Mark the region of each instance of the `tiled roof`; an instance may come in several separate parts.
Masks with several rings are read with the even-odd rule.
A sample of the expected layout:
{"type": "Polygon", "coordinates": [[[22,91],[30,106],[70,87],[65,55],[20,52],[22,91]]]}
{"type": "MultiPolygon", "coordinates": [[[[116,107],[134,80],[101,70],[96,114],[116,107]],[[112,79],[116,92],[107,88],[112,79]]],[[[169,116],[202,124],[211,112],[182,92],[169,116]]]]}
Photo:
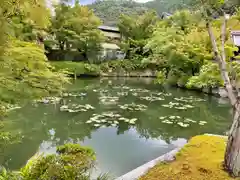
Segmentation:
{"type": "Polygon", "coordinates": [[[119,28],[117,27],[106,26],[102,25],[102,26],[97,27],[102,30],[116,31],[119,31],[119,28]]]}
{"type": "Polygon", "coordinates": [[[231,34],[234,35],[240,35],[240,30],[234,30],[236,31],[231,31],[231,34]]]}

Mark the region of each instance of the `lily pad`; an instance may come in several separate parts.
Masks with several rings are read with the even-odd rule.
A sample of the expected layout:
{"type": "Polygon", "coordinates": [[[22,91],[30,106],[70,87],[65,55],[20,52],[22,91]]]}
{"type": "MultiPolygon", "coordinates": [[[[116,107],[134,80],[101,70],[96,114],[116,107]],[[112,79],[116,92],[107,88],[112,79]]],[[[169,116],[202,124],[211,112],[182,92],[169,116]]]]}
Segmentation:
{"type": "Polygon", "coordinates": [[[173,122],[168,120],[164,120],[163,122],[162,120],[162,123],[171,124],[173,124],[173,122]]]}
{"type": "Polygon", "coordinates": [[[147,109],[147,106],[142,104],[138,104],[132,103],[133,104],[129,104],[119,105],[119,108],[126,110],[135,111],[143,111],[147,109]]]}
{"type": "Polygon", "coordinates": [[[189,124],[181,122],[178,122],[177,124],[182,127],[189,127],[189,124]]]}

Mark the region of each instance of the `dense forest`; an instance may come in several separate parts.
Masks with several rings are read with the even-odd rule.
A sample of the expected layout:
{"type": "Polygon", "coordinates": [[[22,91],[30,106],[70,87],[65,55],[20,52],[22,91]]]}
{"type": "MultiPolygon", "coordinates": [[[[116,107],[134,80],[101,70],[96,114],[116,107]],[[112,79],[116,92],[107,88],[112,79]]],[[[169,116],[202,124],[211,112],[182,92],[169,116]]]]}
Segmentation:
{"type": "Polygon", "coordinates": [[[147,11],[149,10],[153,10],[157,12],[159,16],[160,15],[165,12],[171,13],[175,11],[180,9],[187,8],[190,4],[190,0],[165,0],[161,1],[157,0],[151,1],[144,3],[139,3],[132,0],[119,0],[121,1],[115,0],[98,0],[93,3],[93,4],[89,5],[88,4],[89,8],[93,9],[95,14],[107,25],[116,25],[118,19],[121,14],[129,15],[138,14],[136,15],[142,14],[147,11]]]}
{"type": "MultiPolygon", "coordinates": [[[[91,9],[93,9],[95,14],[102,20],[105,25],[116,25],[118,21],[118,19],[121,14],[129,15],[138,14],[136,15],[142,14],[147,11],[152,10],[156,11],[159,16],[161,16],[163,12],[164,13],[169,13],[171,14],[178,10],[185,9],[193,9],[197,8],[196,4],[191,0],[157,0],[149,1],[145,3],[139,3],[132,0],[98,0],[87,6],[91,9]]],[[[233,13],[235,8],[239,2],[238,0],[232,0],[227,2],[224,6],[225,10],[229,13],[233,13]]]]}

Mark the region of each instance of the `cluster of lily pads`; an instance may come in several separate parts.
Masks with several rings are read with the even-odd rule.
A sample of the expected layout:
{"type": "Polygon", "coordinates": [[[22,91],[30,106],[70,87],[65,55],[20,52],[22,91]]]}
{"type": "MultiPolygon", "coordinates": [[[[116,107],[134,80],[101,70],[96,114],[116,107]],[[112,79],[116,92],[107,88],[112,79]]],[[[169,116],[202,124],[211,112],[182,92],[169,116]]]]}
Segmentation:
{"type": "Polygon", "coordinates": [[[59,103],[62,98],[58,97],[47,97],[37,100],[34,101],[38,103],[51,104],[55,104],[59,103]]]}
{"type": "Polygon", "coordinates": [[[87,93],[63,93],[63,97],[82,97],[87,95],[87,93]]]}
{"type": "Polygon", "coordinates": [[[150,94],[158,96],[164,96],[169,97],[173,95],[171,93],[157,92],[153,92],[150,94]]]}
{"type": "Polygon", "coordinates": [[[208,123],[205,121],[200,121],[198,122],[189,118],[183,118],[179,116],[163,116],[158,118],[163,121],[162,122],[162,123],[169,124],[176,124],[182,127],[189,127],[191,123],[196,123],[194,124],[198,123],[198,124],[203,126],[204,125],[208,123]]]}
{"type": "Polygon", "coordinates": [[[142,93],[146,93],[150,91],[146,89],[142,89],[138,88],[140,89],[131,89],[128,91],[133,92],[142,93]]]}
{"type": "Polygon", "coordinates": [[[93,89],[93,93],[94,92],[107,93],[109,91],[106,89],[93,89]]]}
{"type": "Polygon", "coordinates": [[[121,122],[123,122],[131,124],[135,124],[138,119],[136,118],[129,119],[121,116],[121,115],[116,113],[110,112],[105,112],[101,114],[93,114],[93,118],[92,116],[88,121],[86,121],[87,124],[91,124],[96,127],[106,127],[110,126],[115,127],[121,122]]]}
{"type": "Polygon", "coordinates": [[[177,109],[182,110],[193,108],[194,108],[194,106],[187,104],[180,103],[176,102],[175,103],[173,102],[169,102],[169,104],[163,104],[162,106],[164,107],[177,109]]]}
{"type": "Polygon", "coordinates": [[[155,96],[143,96],[145,97],[140,97],[141,100],[153,101],[157,101],[166,100],[164,98],[155,96]]]}
{"type": "Polygon", "coordinates": [[[100,96],[99,98],[101,103],[105,103],[103,104],[108,103],[116,103],[119,99],[119,97],[115,96],[100,96]]]}
{"type": "Polygon", "coordinates": [[[71,104],[67,105],[64,105],[60,107],[60,111],[71,112],[71,113],[76,112],[86,112],[86,111],[95,109],[94,107],[89,104],[82,105],[78,104],[71,104]]]}
{"type": "Polygon", "coordinates": [[[129,104],[119,105],[119,106],[121,109],[135,111],[143,111],[147,109],[147,106],[142,104],[138,104],[132,103],[133,104],[129,104]]]}
{"type": "Polygon", "coordinates": [[[117,92],[117,95],[122,96],[127,96],[128,94],[128,92],[117,92]]]}
{"type": "Polygon", "coordinates": [[[187,97],[173,98],[177,101],[186,102],[197,102],[206,101],[204,99],[196,98],[192,96],[188,97],[187,97]]]}

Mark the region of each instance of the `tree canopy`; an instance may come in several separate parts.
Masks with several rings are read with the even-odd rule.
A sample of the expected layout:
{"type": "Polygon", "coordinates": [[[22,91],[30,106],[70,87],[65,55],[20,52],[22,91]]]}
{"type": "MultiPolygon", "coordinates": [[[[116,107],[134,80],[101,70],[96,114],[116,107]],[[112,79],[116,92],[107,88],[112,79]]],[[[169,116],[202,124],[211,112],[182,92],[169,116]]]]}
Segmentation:
{"type": "Polygon", "coordinates": [[[43,48],[39,42],[39,38],[38,33],[34,33],[36,29],[40,30],[46,28],[50,22],[49,9],[47,8],[44,0],[36,1],[34,0],[30,1],[24,0],[16,2],[12,0],[4,0],[0,5],[0,20],[1,24],[0,29],[0,82],[0,102],[1,110],[3,110],[7,107],[4,105],[17,101],[23,97],[34,97],[45,96],[53,92],[61,92],[63,83],[67,82],[67,81],[63,74],[55,72],[51,66],[47,61],[43,48]]]}
{"type": "Polygon", "coordinates": [[[100,48],[100,44],[103,40],[103,36],[98,28],[101,23],[100,19],[94,15],[93,11],[88,9],[88,7],[80,5],[77,0],[73,6],[68,5],[65,3],[60,3],[55,6],[55,16],[51,19],[52,25],[50,28],[50,33],[53,37],[54,43],[51,43],[58,47],[62,50],[76,49],[82,53],[84,57],[88,57],[92,54],[97,53],[100,48]]]}

